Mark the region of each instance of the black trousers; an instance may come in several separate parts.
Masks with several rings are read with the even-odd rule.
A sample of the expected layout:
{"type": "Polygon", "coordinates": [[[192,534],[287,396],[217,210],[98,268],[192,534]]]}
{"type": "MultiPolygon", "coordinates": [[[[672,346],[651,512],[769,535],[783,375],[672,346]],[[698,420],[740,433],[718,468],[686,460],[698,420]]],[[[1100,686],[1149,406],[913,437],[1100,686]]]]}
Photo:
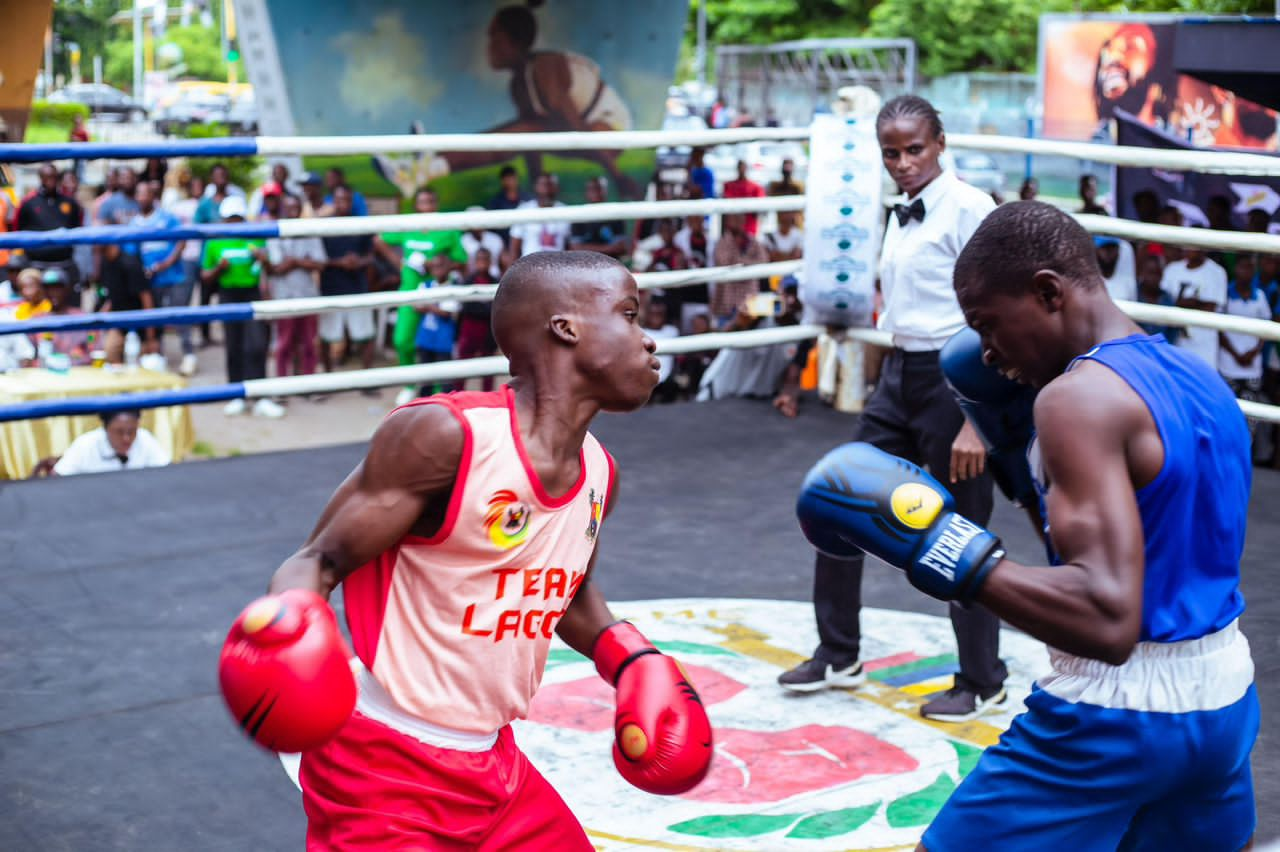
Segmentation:
{"type": "MultiPolygon", "coordinates": [[[[224,322],[226,368],[228,382],[233,383],[266,377],[266,366],[269,343],[269,327],[266,322],[252,320],[241,322],[224,322]]],[[[218,292],[221,305],[261,300],[260,289],[255,286],[246,288],[220,288],[218,292]]]]}
{"type": "MultiPolygon", "coordinates": [[[[963,416],[941,373],[937,352],[905,352],[895,348],[884,360],[879,381],[863,411],[854,440],[865,441],[926,468],[954,494],[958,511],[978,524],[987,525],[993,508],[993,484],[989,474],[954,484],[949,482],[950,448],[963,423],[963,416]]],[[[815,566],[814,601],[820,644],[813,657],[841,669],[859,659],[861,588],[864,557],[842,560],[818,553],[815,566]]],[[[1008,672],[999,655],[999,619],[977,603],[968,608],[952,602],[950,614],[957,641],[960,672],[956,682],[986,693],[1002,685],[1008,672]]]]}

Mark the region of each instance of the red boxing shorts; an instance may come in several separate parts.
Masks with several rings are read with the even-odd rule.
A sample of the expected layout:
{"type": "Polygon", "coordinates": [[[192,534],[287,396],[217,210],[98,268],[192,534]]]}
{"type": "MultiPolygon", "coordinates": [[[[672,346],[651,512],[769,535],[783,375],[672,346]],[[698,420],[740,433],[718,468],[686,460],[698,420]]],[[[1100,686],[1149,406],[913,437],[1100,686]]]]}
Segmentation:
{"type": "Polygon", "coordinates": [[[302,756],[300,778],[308,821],[307,848],[311,852],[335,852],[339,850],[387,850],[421,852],[441,850],[545,850],[559,852],[591,852],[593,848],[582,827],[562,799],[517,747],[509,725],[501,729],[494,747],[481,753],[430,746],[356,712],[334,740],[302,756]]]}

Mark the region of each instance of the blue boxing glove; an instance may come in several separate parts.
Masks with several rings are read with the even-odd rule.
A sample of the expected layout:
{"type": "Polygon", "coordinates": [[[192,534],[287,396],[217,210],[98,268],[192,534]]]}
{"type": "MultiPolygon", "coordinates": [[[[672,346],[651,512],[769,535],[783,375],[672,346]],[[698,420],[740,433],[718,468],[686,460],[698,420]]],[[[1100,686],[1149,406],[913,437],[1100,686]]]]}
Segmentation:
{"type": "Polygon", "coordinates": [[[866,443],[849,443],[829,452],[807,473],[797,503],[797,515],[804,535],[816,548],[840,557],[862,549],[905,571],[912,586],[938,599],[972,602],[991,570],[1006,554],[998,537],[954,512],[954,498],[937,481],[915,465],[866,443]]]}
{"type": "Polygon", "coordinates": [[[940,364],[944,375],[968,421],[972,424],[988,451],[988,466],[997,485],[1007,498],[1021,506],[1035,506],[1037,497],[1026,455],[1027,448],[1034,430],[1033,408],[1037,392],[1032,388],[1006,378],[996,369],[984,363],[979,333],[966,327],[953,336],[940,351],[940,364]]]}

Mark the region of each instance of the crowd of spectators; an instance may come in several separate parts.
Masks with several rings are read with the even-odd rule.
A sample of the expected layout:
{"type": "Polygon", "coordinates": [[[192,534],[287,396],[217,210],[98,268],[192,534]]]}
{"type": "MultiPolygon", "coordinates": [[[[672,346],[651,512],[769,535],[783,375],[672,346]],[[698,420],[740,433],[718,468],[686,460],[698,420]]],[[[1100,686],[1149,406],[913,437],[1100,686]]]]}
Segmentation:
{"type": "MultiPolygon", "coordinates": [[[[410,290],[460,284],[493,284],[516,258],[539,251],[577,249],[607,253],[637,272],[680,270],[798,258],[804,241],[799,215],[747,215],[580,223],[534,222],[507,229],[392,233],[317,238],[174,240],[158,238],[153,233],[186,225],[368,215],[369,204],[338,168],[294,177],[283,163],[272,164],[268,180],[256,187],[237,186],[225,164],[214,164],[203,177],[186,166],[152,158],[139,170],[117,165],[106,172],[105,182],[91,198],[74,171],[41,166],[39,187],[11,211],[9,227],[32,231],[87,225],[117,225],[151,232],[148,239],[115,245],[62,247],[14,253],[2,271],[0,303],[13,302],[17,318],[79,310],[118,311],[321,296],[350,296],[382,290],[410,290]]],[[[223,324],[219,342],[209,325],[141,330],[142,354],[175,359],[168,365],[188,377],[198,369],[197,349],[220,342],[224,346],[227,382],[340,369],[350,361],[367,369],[388,349],[401,365],[496,354],[486,301],[446,301],[381,313],[367,308],[274,321],[223,324]]],[[[738,322],[749,297],[778,283],[754,280],[645,291],[646,317],[679,335],[726,328],[738,322]]],[[[69,355],[73,365],[89,364],[96,352],[110,365],[125,362],[125,337],[117,331],[95,336],[60,332],[0,348],[0,369],[40,361],[40,347],[69,355]]],[[[687,186],[658,185],[658,197],[757,197],[804,192],[788,159],[767,188],[749,179],[746,164],[740,162],[736,177],[719,185],[708,168],[693,166],[687,186]]],[[[487,210],[563,207],[558,175],[544,171],[527,187],[515,167],[502,168],[487,210]]],[[[663,400],[694,396],[710,354],[665,360],[663,400]]],[[[609,201],[613,189],[605,178],[592,178],[570,202],[593,204],[609,201]]],[[[440,202],[434,190],[423,186],[411,201],[415,213],[435,212],[440,202]]],[[[288,410],[278,401],[263,399],[250,409],[257,416],[282,417],[288,410]]],[[[439,387],[405,387],[397,397],[398,404],[439,387]]],[[[247,412],[246,402],[234,399],[223,409],[229,417],[247,412]]]]}
{"type": "MultiPolygon", "coordinates": [[[[1114,300],[1227,314],[1252,319],[1280,321],[1280,255],[1219,251],[1148,241],[1131,241],[1105,235],[1095,237],[1097,259],[1110,295],[1114,300]]],[[[1139,324],[1149,333],[1164,335],[1170,342],[1196,354],[1217,370],[1240,399],[1280,404],[1280,351],[1276,344],[1248,334],[1201,328],[1183,328],[1145,321],[1139,324]]],[[[1135,193],[1131,204],[1143,223],[1232,231],[1267,233],[1272,217],[1264,208],[1254,208],[1237,218],[1227,197],[1214,196],[1206,203],[1203,218],[1188,219],[1182,207],[1164,202],[1151,189],[1135,193]]],[[[1280,441],[1274,429],[1250,423],[1255,435],[1255,458],[1259,462],[1280,467],[1280,441]]],[[[1112,211],[1099,199],[1096,178],[1086,174],[1079,181],[1080,213],[1111,215],[1112,211]]],[[[1023,186],[1022,197],[1034,197],[1038,189],[1033,180],[1023,186]]]]}

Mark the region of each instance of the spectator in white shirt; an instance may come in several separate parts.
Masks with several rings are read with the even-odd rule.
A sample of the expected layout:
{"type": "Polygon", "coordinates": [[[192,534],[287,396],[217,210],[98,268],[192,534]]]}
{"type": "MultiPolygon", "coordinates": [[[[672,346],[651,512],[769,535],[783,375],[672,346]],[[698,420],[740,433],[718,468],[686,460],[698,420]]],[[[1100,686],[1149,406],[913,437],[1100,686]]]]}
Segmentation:
{"type": "MultiPolygon", "coordinates": [[[[966,324],[953,288],[954,265],[964,245],[995,206],[990,196],[943,170],[939,159],[947,145],[940,117],[929,101],[908,94],[888,101],[877,116],[876,129],[884,166],[906,198],[892,210],[881,253],[880,277],[884,303],[878,326],[892,335],[893,349],[885,356],[878,384],[866,404],[853,437],[930,469],[951,490],[959,513],[984,525],[993,510],[993,482],[985,470],[986,449],[964,417],[942,375],[938,350],[966,324]]],[[[778,677],[782,687],[801,692],[861,684],[865,679],[860,658],[860,613],[863,558],[839,559],[818,553],[815,568],[814,600],[820,643],[812,658],[778,677]]],[[[1006,667],[999,657],[999,619],[979,604],[968,608],[952,603],[949,610],[958,645],[959,669],[953,687],[920,707],[922,716],[939,721],[965,721],[995,709],[1005,700],[1006,667]]]]}
{"type": "MultiPolygon", "coordinates": [[[[1184,259],[1170,262],[1165,268],[1160,288],[1171,297],[1177,307],[1212,312],[1223,312],[1227,301],[1227,276],[1224,268],[1208,258],[1202,248],[1184,248],[1184,259]]],[[[1189,328],[1178,340],[1178,345],[1195,353],[1214,369],[1218,367],[1219,334],[1216,330],[1204,328],[1189,328]]]]}
{"type": "MultiPolygon", "coordinates": [[[[664,299],[649,291],[647,304],[644,309],[642,326],[650,338],[656,341],[678,337],[680,332],[676,326],[667,322],[667,306],[664,299]]],[[[680,390],[673,375],[675,358],[671,355],[657,355],[659,363],[659,382],[651,397],[652,402],[673,402],[680,390]]]]}
{"type": "Polygon", "coordinates": [[[52,473],[61,476],[167,466],[171,463],[170,455],[150,431],[139,426],[141,412],[134,410],[102,413],[103,426],[82,435],[75,439],[62,456],[52,465],[52,473]]]}
{"type": "Polygon", "coordinates": [[[795,224],[797,215],[794,211],[780,211],[777,215],[777,229],[764,235],[764,244],[769,254],[771,262],[776,262],[801,258],[804,240],[804,230],[795,224]]]}
{"type": "MultiPolygon", "coordinates": [[[[540,251],[562,251],[567,248],[571,233],[571,225],[566,222],[538,222],[513,227],[510,232],[512,240],[512,257],[521,257],[540,251]]],[[[538,176],[535,186],[536,199],[521,204],[518,209],[546,208],[564,206],[557,198],[558,192],[558,181],[555,175],[547,173],[538,176]]]]}
{"type": "Polygon", "coordinates": [[[1108,292],[1113,300],[1135,301],[1137,297],[1137,284],[1135,258],[1133,248],[1127,241],[1111,236],[1098,236],[1094,238],[1098,263],[1108,292]]]}
{"type": "MultiPolygon", "coordinates": [[[[1239,398],[1259,399],[1262,385],[1264,341],[1255,336],[1238,332],[1219,332],[1218,370],[1239,398]]],[[[1271,307],[1266,295],[1254,282],[1256,263],[1254,255],[1242,254],[1237,257],[1234,272],[1234,285],[1229,292],[1224,313],[1235,316],[1265,320],[1271,320],[1271,307]]]]}
{"type": "MultiPolygon", "coordinates": [[[[471,229],[464,232],[459,240],[467,256],[467,263],[468,269],[474,269],[474,264],[476,252],[481,249],[487,250],[490,258],[489,273],[496,279],[501,276],[500,261],[504,253],[505,244],[501,236],[494,232],[481,229],[471,229]]],[[[467,212],[484,212],[486,208],[478,205],[474,205],[467,208],[467,212]]]]}

